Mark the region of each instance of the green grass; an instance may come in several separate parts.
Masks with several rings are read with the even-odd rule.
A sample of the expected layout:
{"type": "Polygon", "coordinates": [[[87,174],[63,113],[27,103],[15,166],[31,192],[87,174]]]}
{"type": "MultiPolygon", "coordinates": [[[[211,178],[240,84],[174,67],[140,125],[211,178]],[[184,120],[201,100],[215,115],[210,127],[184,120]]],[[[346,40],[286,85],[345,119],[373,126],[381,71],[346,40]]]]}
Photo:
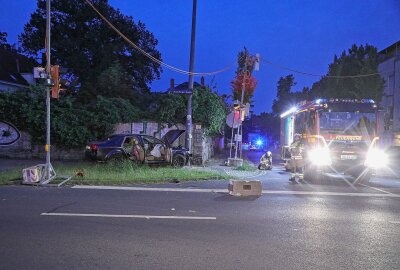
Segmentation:
{"type": "Polygon", "coordinates": [[[256,171],[257,169],[257,167],[253,164],[245,160],[244,159],[242,166],[239,166],[235,168],[235,170],[248,171],[256,171]]]}
{"type": "MultiPolygon", "coordinates": [[[[193,170],[186,168],[173,168],[168,166],[162,167],[137,166],[128,161],[128,162],[102,164],[104,163],[89,163],[85,162],[79,163],[55,163],[53,166],[58,176],[74,176],[67,184],[102,185],[115,185],[128,184],[151,183],[164,183],[180,181],[190,181],[214,179],[227,179],[227,176],[221,173],[215,172],[197,170],[193,170]],[[78,177],[77,173],[83,175],[78,177]]],[[[0,185],[20,183],[22,178],[22,168],[18,168],[0,172],[0,185]]]]}

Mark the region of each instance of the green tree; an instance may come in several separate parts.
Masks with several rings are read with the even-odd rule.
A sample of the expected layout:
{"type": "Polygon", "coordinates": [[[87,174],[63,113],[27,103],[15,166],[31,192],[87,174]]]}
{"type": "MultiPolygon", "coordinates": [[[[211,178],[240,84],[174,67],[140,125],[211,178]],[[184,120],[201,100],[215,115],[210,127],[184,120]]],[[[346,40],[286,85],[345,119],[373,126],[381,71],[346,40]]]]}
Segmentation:
{"type": "MultiPolygon", "coordinates": [[[[136,51],[106,24],[92,9],[84,0],[52,0],[52,19],[51,23],[52,31],[52,62],[67,68],[71,73],[69,77],[76,81],[72,84],[79,88],[79,93],[88,100],[103,91],[96,82],[105,72],[109,75],[118,70],[124,70],[129,78],[129,82],[134,87],[148,91],[148,84],[160,76],[160,66],[136,51]],[[117,61],[121,67],[115,66],[117,61]]],[[[141,21],[135,23],[132,17],[124,15],[118,10],[110,6],[107,0],[90,0],[122,33],[155,58],[160,59],[160,54],[156,49],[157,41],[141,21]]],[[[23,50],[26,54],[35,56],[44,52],[45,30],[45,0],[38,0],[37,8],[24,28],[24,32],[19,37],[23,50]]],[[[107,95],[111,96],[113,90],[119,91],[118,88],[109,88],[107,95]]]]}
{"type": "MultiPolygon", "coordinates": [[[[52,144],[63,147],[81,147],[90,140],[103,138],[108,136],[113,133],[115,124],[136,121],[138,114],[137,110],[128,100],[119,98],[105,98],[99,95],[89,103],[77,106],[76,97],[68,96],[51,102],[52,119],[51,124],[51,138],[52,144]]],[[[43,144],[45,141],[45,92],[43,87],[39,85],[31,88],[29,91],[24,90],[20,90],[14,93],[0,93],[0,120],[6,120],[16,125],[21,130],[26,131],[32,136],[33,144],[43,144]]]]}
{"type": "Polygon", "coordinates": [[[184,123],[186,115],[186,102],[184,96],[180,95],[168,94],[154,94],[151,96],[156,96],[154,102],[150,106],[150,110],[151,114],[149,115],[152,119],[157,121],[171,124],[180,123],[184,123]]]}
{"type": "Polygon", "coordinates": [[[272,112],[276,115],[279,115],[284,111],[292,106],[293,106],[296,101],[295,99],[296,99],[292,92],[292,87],[296,85],[295,79],[293,75],[291,74],[284,77],[280,77],[280,78],[277,83],[277,92],[276,97],[273,102],[272,108],[272,112]]]}
{"type": "Polygon", "coordinates": [[[9,50],[13,50],[13,46],[12,46],[8,43],[7,38],[8,34],[5,32],[1,32],[0,30],[0,49],[9,50]]]}
{"type": "Polygon", "coordinates": [[[337,98],[355,98],[360,99],[367,98],[371,98],[379,102],[383,93],[384,81],[379,75],[378,68],[378,53],[376,47],[367,44],[366,46],[360,45],[361,46],[353,45],[347,52],[343,51],[340,57],[334,56],[333,63],[329,64],[328,76],[350,76],[376,73],[378,75],[365,77],[347,78],[324,77],[313,85],[310,91],[310,96],[314,98],[319,97],[323,97],[328,98],[332,97],[337,98]]]}
{"type": "Polygon", "coordinates": [[[193,119],[194,123],[199,123],[206,127],[208,131],[207,135],[212,136],[216,136],[221,134],[225,125],[225,122],[227,110],[223,97],[220,96],[209,87],[195,87],[193,95],[193,119]]]}

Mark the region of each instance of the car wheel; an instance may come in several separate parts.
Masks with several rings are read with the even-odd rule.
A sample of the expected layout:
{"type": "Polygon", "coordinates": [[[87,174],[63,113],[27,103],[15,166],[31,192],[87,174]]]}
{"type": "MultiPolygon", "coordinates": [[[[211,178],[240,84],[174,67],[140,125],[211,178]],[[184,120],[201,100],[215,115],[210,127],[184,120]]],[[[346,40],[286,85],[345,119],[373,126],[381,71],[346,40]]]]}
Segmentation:
{"type": "Polygon", "coordinates": [[[121,162],[125,159],[124,158],[121,154],[114,154],[110,156],[107,160],[107,162],[121,162]]]}
{"type": "Polygon", "coordinates": [[[172,166],[176,168],[181,167],[183,167],[185,165],[185,161],[183,157],[181,156],[175,156],[174,158],[173,156],[172,165],[172,166]]]}

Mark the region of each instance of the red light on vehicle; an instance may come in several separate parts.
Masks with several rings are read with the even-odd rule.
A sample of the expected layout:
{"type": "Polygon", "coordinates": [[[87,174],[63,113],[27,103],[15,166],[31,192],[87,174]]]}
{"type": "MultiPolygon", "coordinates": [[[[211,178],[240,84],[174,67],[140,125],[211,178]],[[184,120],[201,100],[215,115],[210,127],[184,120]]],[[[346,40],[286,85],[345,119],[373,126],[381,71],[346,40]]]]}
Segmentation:
{"type": "Polygon", "coordinates": [[[91,143],[90,148],[92,151],[97,151],[98,149],[98,148],[97,144],[92,144],[91,143]]]}

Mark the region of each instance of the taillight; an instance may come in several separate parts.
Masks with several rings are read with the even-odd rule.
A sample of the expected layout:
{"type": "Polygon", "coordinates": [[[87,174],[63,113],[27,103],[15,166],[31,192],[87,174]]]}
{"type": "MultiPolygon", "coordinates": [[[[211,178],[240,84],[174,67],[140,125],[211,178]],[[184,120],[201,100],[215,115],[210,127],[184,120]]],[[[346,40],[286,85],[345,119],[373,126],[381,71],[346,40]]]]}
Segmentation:
{"type": "Polygon", "coordinates": [[[97,152],[98,148],[97,144],[91,144],[90,147],[91,150],[95,152],[97,152]]]}

